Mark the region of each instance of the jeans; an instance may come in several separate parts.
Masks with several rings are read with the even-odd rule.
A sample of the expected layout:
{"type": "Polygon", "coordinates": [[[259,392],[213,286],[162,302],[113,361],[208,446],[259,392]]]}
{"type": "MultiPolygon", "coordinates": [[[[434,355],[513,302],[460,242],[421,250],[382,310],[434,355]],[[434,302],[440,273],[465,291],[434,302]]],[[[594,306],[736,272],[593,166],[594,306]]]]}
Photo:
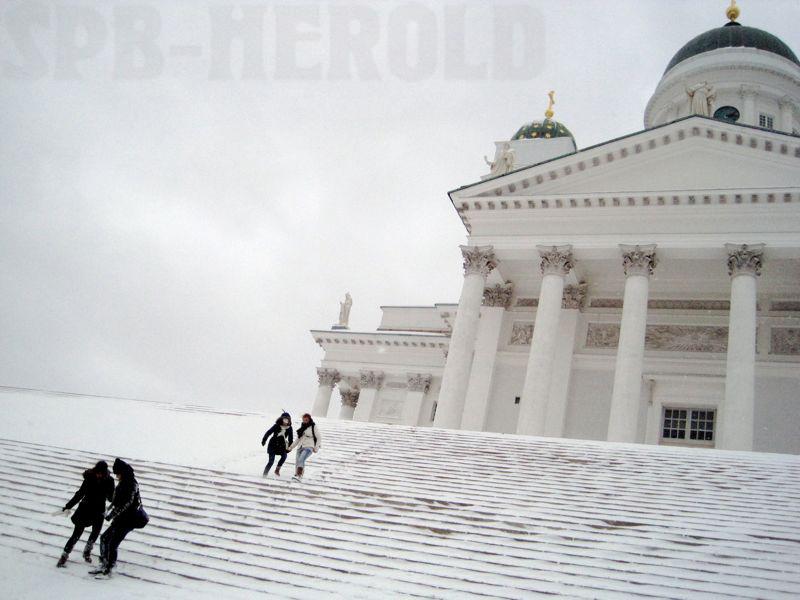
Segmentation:
{"type": "Polygon", "coordinates": [[[100,538],[100,557],[101,561],[107,569],[111,569],[115,565],[117,557],[117,549],[128,533],[134,529],[129,521],[125,522],[119,523],[117,519],[107,528],[100,538]]]}
{"type": "Polygon", "coordinates": [[[298,448],[296,456],[296,467],[304,467],[305,462],[309,458],[313,451],[312,448],[298,448]]]}
{"type": "MultiPolygon", "coordinates": [[[[64,552],[69,554],[81,536],[85,528],[83,525],[75,525],[71,536],[64,547],[64,552]]],[[[91,548],[98,537],[102,526],[102,516],[92,524],[91,532],[86,545],[91,548]]]]}
{"type": "MultiPolygon", "coordinates": [[[[272,466],[275,459],[276,453],[269,453],[269,460],[264,470],[264,475],[268,474],[272,466]]],[[[276,469],[280,469],[286,461],[288,454],[284,452],[280,454],[280,458],[278,463],[276,469]]]]}

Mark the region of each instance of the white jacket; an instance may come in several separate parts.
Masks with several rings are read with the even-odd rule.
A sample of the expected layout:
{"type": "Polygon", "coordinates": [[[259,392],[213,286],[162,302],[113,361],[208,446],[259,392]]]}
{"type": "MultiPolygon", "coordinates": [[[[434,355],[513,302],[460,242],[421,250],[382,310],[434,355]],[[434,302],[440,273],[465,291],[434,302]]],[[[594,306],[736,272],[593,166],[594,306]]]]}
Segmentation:
{"type": "Polygon", "coordinates": [[[305,429],[302,436],[298,436],[290,447],[289,450],[296,448],[311,448],[318,451],[321,446],[322,436],[318,425],[316,423],[312,426],[310,426],[305,429]],[[315,444],[314,435],[316,436],[316,442],[315,444]]]}

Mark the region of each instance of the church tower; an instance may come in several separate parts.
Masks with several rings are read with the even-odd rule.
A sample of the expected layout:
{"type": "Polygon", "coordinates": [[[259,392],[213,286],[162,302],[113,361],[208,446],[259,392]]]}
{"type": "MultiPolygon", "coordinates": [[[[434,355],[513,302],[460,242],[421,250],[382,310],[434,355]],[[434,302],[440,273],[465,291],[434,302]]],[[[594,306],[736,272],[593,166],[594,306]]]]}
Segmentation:
{"type": "Polygon", "coordinates": [[[646,108],[644,122],[646,128],[652,128],[694,114],[761,128],[796,134],[800,131],[800,62],[790,47],[777,37],[763,30],[740,24],[737,20],[740,14],[734,0],[727,10],[728,23],[700,34],[685,44],[672,58],[646,108]]]}

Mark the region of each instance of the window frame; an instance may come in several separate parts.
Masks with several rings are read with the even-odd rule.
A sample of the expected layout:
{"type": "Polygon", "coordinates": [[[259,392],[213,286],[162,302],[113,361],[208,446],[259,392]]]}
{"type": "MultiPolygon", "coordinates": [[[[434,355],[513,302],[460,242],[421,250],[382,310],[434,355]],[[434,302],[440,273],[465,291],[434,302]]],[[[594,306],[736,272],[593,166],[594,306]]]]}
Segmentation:
{"type": "MultiPolygon", "coordinates": [[[[659,445],[669,445],[712,448],[716,446],[716,442],[719,431],[719,408],[715,405],[671,403],[664,403],[661,407],[661,414],[659,424],[659,445]],[[695,413],[712,413],[712,440],[691,439],[692,427],[692,422],[695,418],[695,413]],[[685,411],[685,419],[676,419],[685,421],[685,438],[664,437],[664,433],[667,411],[685,411]]],[[[708,423],[707,418],[701,422],[708,423]]],[[[676,418],[671,416],[672,421],[676,418]]]]}
{"type": "Polygon", "coordinates": [[[775,117],[767,113],[759,113],[759,127],[766,129],[773,130],[774,128],[774,123],[775,117]],[[762,119],[765,122],[762,125],[762,119]]]}

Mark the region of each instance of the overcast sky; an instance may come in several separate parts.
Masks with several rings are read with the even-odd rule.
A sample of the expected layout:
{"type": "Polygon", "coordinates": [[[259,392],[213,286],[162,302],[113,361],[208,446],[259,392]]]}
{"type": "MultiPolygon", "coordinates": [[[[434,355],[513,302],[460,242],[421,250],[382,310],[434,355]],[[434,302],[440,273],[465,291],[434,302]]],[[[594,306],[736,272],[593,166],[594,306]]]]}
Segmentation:
{"type": "MultiPolygon", "coordinates": [[[[420,305],[458,301],[462,279],[459,248],[466,234],[445,192],[480,178],[495,141],[508,139],[524,122],[543,117],[548,89],[556,89],[556,117],[570,127],[580,148],[641,129],[644,107],[671,56],[694,35],[725,23],[726,0],[564,0],[544,2],[325,2],[213,3],[200,1],[140,2],[23,2],[2,0],[0,12],[0,385],[263,410],[309,410],[317,386],[315,370],[322,356],[308,330],[332,326],[345,291],[352,293],[351,329],[369,331],[378,327],[381,305],[420,305]],[[505,36],[513,22],[513,44],[505,36]]],[[[800,3],[796,0],[741,0],[741,23],[766,29],[800,52],[800,3]]]]}

